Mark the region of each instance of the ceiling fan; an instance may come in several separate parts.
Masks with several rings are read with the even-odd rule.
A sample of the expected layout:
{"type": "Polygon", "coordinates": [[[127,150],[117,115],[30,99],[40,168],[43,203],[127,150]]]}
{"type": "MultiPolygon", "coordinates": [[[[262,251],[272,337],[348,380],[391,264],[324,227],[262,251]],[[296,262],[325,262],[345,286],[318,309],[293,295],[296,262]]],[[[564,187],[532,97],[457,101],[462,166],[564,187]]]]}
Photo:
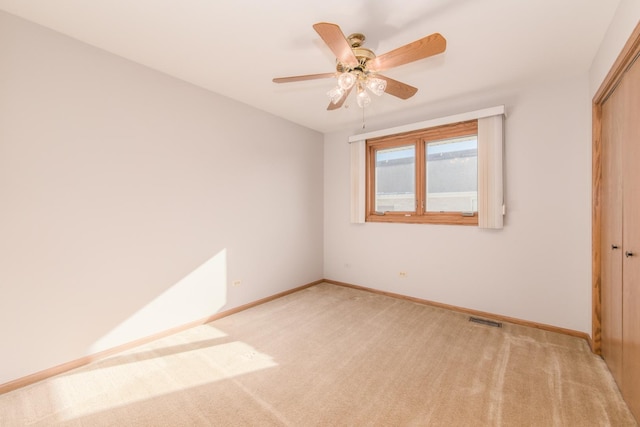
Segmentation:
{"type": "Polygon", "coordinates": [[[441,34],[435,33],[376,57],[372,50],[362,47],[365,38],[363,34],[355,33],[346,38],[337,24],[321,22],[312,26],[336,57],[336,72],[274,78],[273,83],[284,83],[326,78],[338,77],[338,85],[327,93],[331,100],[326,110],[335,110],[342,106],[355,86],[357,94],[356,98],[359,106],[363,108],[372,102],[367,89],[376,95],[381,96],[384,92],[402,99],[408,99],[417,92],[417,88],[382,75],[378,72],[422,59],[444,52],[446,48],[446,40],[441,34]]]}

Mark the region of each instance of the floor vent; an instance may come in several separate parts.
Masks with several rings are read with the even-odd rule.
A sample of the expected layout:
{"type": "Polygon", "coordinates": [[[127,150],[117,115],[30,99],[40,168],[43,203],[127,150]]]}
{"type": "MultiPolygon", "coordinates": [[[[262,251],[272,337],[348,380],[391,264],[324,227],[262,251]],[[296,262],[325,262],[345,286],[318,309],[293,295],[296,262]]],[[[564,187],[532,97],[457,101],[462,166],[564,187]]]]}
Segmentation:
{"type": "Polygon", "coordinates": [[[502,327],[502,323],[490,320],[480,318],[476,317],[469,317],[469,321],[472,322],[483,324],[489,326],[501,328],[502,327]]]}

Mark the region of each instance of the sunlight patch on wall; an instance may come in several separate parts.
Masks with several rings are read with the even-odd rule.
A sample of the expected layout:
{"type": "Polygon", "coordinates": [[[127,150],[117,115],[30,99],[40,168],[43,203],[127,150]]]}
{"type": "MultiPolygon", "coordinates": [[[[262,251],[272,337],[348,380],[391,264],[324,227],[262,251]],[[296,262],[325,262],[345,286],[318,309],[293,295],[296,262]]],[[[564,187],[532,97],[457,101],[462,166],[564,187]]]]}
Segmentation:
{"type": "Polygon", "coordinates": [[[95,342],[90,349],[90,353],[95,353],[162,332],[207,317],[220,311],[227,301],[227,256],[225,248],[199,267],[190,273],[170,288],[147,304],[95,342]]]}

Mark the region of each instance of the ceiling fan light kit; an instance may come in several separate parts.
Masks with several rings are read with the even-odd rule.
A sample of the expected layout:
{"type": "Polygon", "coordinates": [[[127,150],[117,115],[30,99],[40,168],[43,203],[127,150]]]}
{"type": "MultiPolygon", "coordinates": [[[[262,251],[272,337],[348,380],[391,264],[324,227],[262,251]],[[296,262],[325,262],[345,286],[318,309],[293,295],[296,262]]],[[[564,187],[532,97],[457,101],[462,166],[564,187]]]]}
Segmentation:
{"type": "Polygon", "coordinates": [[[378,96],[380,96],[384,93],[386,89],[387,83],[386,81],[375,77],[369,77],[366,82],[367,88],[373,93],[378,96]]]}
{"type": "Polygon", "coordinates": [[[336,56],[336,72],[298,76],[274,78],[272,82],[283,83],[332,77],[337,77],[337,85],[326,93],[330,100],[327,110],[335,110],[342,106],[354,87],[356,88],[356,102],[362,109],[372,103],[368,91],[378,96],[387,93],[402,99],[408,99],[417,92],[417,88],[382,75],[378,72],[444,52],[446,48],[446,40],[440,34],[436,33],[408,44],[377,57],[374,52],[361,46],[365,40],[365,35],[358,33],[351,34],[347,39],[338,25],[329,23],[317,23],[313,27],[323,40],[336,56]]]}
{"type": "Polygon", "coordinates": [[[356,74],[356,72],[351,71],[349,72],[344,72],[338,76],[338,85],[327,92],[327,94],[333,104],[337,104],[344,95],[346,91],[352,89],[354,85],[357,85],[357,102],[360,107],[363,108],[370,104],[371,98],[365,90],[366,88],[379,97],[385,92],[386,86],[386,81],[360,73],[356,74]]]}
{"type": "Polygon", "coordinates": [[[340,74],[338,78],[338,85],[342,90],[346,90],[351,89],[351,88],[355,83],[357,79],[355,75],[351,73],[347,72],[340,74]]]}
{"type": "Polygon", "coordinates": [[[362,87],[358,87],[358,91],[356,99],[357,103],[360,108],[364,108],[370,104],[371,103],[371,99],[369,95],[362,87]]]}
{"type": "Polygon", "coordinates": [[[338,86],[336,86],[327,92],[327,94],[333,104],[334,104],[338,103],[343,96],[345,92],[346,91],[342,88],[338,86]]]}

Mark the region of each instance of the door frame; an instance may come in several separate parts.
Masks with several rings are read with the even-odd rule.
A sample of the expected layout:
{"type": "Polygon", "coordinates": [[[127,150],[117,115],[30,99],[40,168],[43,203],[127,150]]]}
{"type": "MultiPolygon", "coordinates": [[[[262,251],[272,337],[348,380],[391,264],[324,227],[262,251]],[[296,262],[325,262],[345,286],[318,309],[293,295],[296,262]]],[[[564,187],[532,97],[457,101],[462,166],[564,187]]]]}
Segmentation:
{"type": "Polygon", "coordinates": [[[639,22],[594,96],[592,102],[592,327],[591,348],[594,353],[601,354],[601,274],[601,217],[602,167],[601,163],[602,143],[602,106],[618,85],[627,69],[631,66],[640,53],[640,22],[639,22]]]}

